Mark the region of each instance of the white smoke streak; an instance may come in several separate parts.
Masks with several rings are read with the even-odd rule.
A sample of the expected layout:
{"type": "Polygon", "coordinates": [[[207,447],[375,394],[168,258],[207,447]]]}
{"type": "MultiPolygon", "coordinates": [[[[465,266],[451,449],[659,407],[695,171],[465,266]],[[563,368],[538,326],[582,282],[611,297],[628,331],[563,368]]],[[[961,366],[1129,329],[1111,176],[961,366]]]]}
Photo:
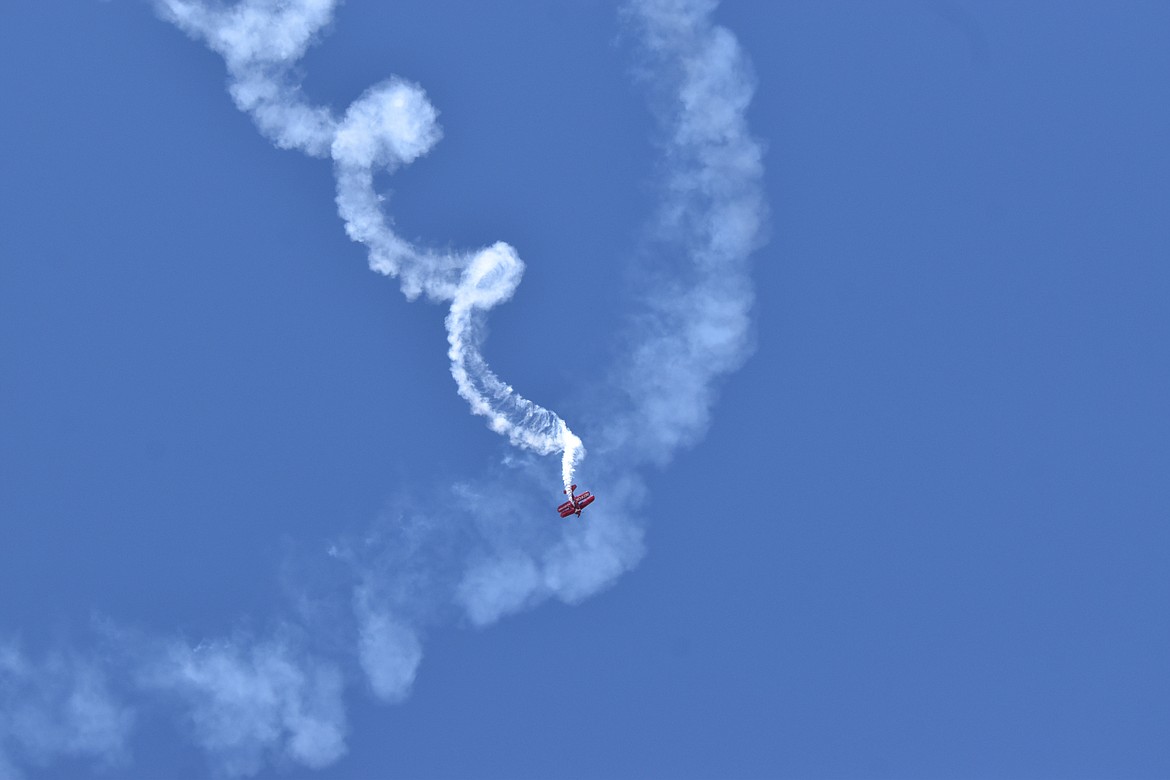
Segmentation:
{"type": "Polygon", "coordinates": [[[642,0],[627,7],[627,18],[639,33],[648,62],[642,77],[661,98],[656,106],[666,134],[664,155],[669,167],[663,189],[667,196],[659,211],[655,237],[662,254],[678,259],[666,272],[673,287],[646,302],[649,312],[639,321],[640,335],[636,346],[616,373],[623,402],[603,434],[604,448],[628,464],[667,462],[679,448],[697,441],[705,431],[716,396],[717,379],[739,367],[750,352],[753,293],[747,258],[762,242],[766,209],[762,186],[762,149],[748,130],[745,114],[754,91],[754,77],[733,33],[710,22],[714,0],[642,0]]]}
{"type": "Polygon", "coordinates": [[[391,172],[427,153],[441,137],[436,111],[420,87],[395,77],[368,90],[349,107],[340,121],[328,109],[307,105],[290,71],[331,17],[337,0],[245,0],[229,8],[210,8],[195,0],[157,0],[162,15],[224,57],[229,73],[229,89],[238,107],[252,116],[259,130],[282,148],[297,148],[313,156],[331,156],[335,165],[338,210],[350,238],[366,246],[371,269],[398,278],[409,300],[424,293],[429,299],[452,303],[446,320],[452,373],[460,393],[475,414],[487,417],[490,429],[507,437],[512,444],[543,455],[561,452],[563,485],[568,489],[574,467],[585,452],[580,440],[557,415],[517,393],[490,370],[480,351],[483,313],[513,296],[525,266],[513,248],[502,242],[473,252],[438,253],[414,245],[394,233],[373,184],[376,172],[391,172]]]}
{"type": "MultiPolygon", "coordinates": [[[[644,485],[636,469],[666,463],[678,449],[699,439],[708,424],[719,378],[739,366],[749,352],[752,293],[746,258],[759,243],[764,219],[761,149],[745,127],[753,80],[735,37],[709,19],[715,3],[704,0],[636,0],[625,11],[646,56],[645,80],[660,99],[667,196],[656,223],[656,256],[666,261],[667,295],[657,289],[637,327],[636,344],[595,397],[616,396],[607,406],[618,410],[597,433],[597,476],[604,476],[605,494],[584,523],[533,522],[550,509],[516,481],[542,480],[531,459],[517,458],[508,485],[496,480],[454,486],[444,507],[404,508],[361,540],[336,543],[330,553],[348,565],[358,581],[347,585],[353,616],[318,640],[359,668],[372,694],[389,703],[408,697],[420,668],[424,631],[456,611],[477,627],[553,598],[573,604],[604,589],[637,564],[643,553],[644,485]],[[484,505],[490,494],[493,511],[466,516],[465,507],[484,505]]],[[[349,236],[367,247],[370,268],[398,279],[407,297],[447,302],[448,354],[460,396],[511,443],[541,456],[561,451],[565,487],[584,448],[560,417],[520,396],[489,369],[480,350],[485,312],[512,297],[525,267],[514,249],[503,242],[465,253],[442,253],[415,246],[394,233],[374,186],[374,177],[426,155],[441,136],[436,112],[419,86],[394,78],[368,89],[341,116],[307,103],[291,70],[332,17],[337,0],[245,0],[229,7],[192,0],[155,0],[163,16],[225,57],[232,99],[276,145],[333,160],[337,204],[349,236]]],[[[324,767],[345,754],[345,662],[335,664],[282,633],[268,640],[242,636],[197,644],[152,641],[131,660],[138,688],[177,703],[192,737],[226,775],[253,775],[268,761],[324,767]]],[[[114,700],[100,668],[61,656],[35,666],[11,646],[0,644],[0,780],[16,776],[14,755],[35,765],[61,755],[92,756],[107,763],[120,759],[134,715],[114,700]]]]}

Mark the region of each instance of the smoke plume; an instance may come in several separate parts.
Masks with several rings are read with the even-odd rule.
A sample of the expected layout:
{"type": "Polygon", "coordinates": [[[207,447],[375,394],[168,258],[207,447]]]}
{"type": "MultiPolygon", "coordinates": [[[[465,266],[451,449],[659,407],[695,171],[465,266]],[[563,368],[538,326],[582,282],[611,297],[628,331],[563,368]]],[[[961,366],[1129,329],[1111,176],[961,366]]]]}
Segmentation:
{"type": "Polygon", "coordinates": [[[408,300],[423,295],[436,302],[451,302],[446,320],[452,376],[473,413],[487,418],[490,429],[507,437],[512,444],[542,455],[562,452],[562,478],[568,489],[575,464],[585,454],[581,441],[556,414],[521,396],[494,374],[482,356],[483,318],[488,310],[510,299],[523,276],[524,264],[514,249],[504,242],[466,252],[438,252],[412,244],[395,233],[374,187],[375,173],[393,171],[428,153],[441,137],[436,111],[420,86],[395,77],[369,88],[338,118],[327,108],[308,104],[290,71],[332,16],[337,0],[246,0],[228,8],[208,6],[194,0],[158,0],[163,16],[223,56],[229,73],[229,90],[237,106],[252,117],[259,130],[279,146],[333,159],[337,189],[336,202],[348,236],[366,247],[370,269],[398,279],[408,300]]]}
{"type": "Polygon", "coordinates": [[[605,417],[590,423],[592,479],[602,495],[579,523],[550,522],[541,457],[560,453],[566,488],[585,448],[560,416],[520,395],[489,368],[481,351],[488,311],[512,298],[525,268],[514,248],[504,242],[456,253],[415,245],[395,232],[373,180],[429,153],[441,137],[436,111],[420,86],[394,76],[369,88],[341,114],[308,101],[295,66],[332,20],[338,0],[244,0],[228,7],[212,0],[155,0],[161,16],[224,57],[231,99],[277,147],[332,161],[338,213],[350,238],[364,246],[372,270],[397,279],[405,295],[448,305],[445,320],[452,377],[471,410],[521,451],[486,475],[419,498],[401,495],[362,537],[333,540],[328,559],[347,573],[319,593],[299,594],[295,617],[279,618],[268,635],[245,633],[192,643],[176,638],[125,638],[121,661],[84,661],[61,653],[36,666],[11,645],[0,644],[0,779],[16,775],[15,761],[37,763],[68,755],[119,761],[138,707],[167,705],[219,773],[251,775],[270,762],[322,768],[346,752],[345,690],[357,684],[388,704],[406,699],[419,671],[428,630],[454,621],[482,627],[549,599],[575,604],[607,587],[638,563],[644,552],[645,468],[663,467],[680,448],[697,442],[709,423],[720,378],[738,367],[750,352],[753,294],[747,258],[761,242],[766,210],[762,193],[762,150],[747,129],[745,116],[755,80],[733,34],[710,20],[716,3],[705,0],[632,0],[621,16],[638,45],[638,77],[660,118],[663,196],[643,256],[661,284],[648,294],[624,352],[590,394],[605,417]],[[485,506],[490,494],[492,510],[466,515],[467,505],[485,506]],[[117,691],[110,678],[127,680],[117,691]]]}

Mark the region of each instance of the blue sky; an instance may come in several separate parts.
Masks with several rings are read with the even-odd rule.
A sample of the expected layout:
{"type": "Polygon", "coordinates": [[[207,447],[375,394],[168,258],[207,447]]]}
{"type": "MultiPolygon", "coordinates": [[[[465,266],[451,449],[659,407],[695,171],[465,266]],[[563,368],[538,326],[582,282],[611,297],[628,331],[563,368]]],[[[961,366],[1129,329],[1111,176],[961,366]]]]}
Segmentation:
{"type": "Polygon", "coordinates": [[[424,88],[444,135],[426,155],[374,181],[399,235],[421,246],[469,251],[506,240],[528,266],[510,301],[490,311],[484,355],[503,381],[564,417],[590,449],[577,475],[600,499],[578,522],[558,521],[559,458],[525,454],[470,414],[450,375],[444,304],[405,300],[394,281],[373,273],[338,217],[331,162],[275,147],[227,95],[224,60],[138,2],[114,1],[12,9],[0,34],[6,102],[0,282],[0,777],[251,775],[309,777],[1164,777],[1170,774],[1170,572],[1168,565],[1170,210],[1169,8],[1162,3],[723,3],[711,18],[735,35],[756,76],[746,126],[763,147],[767,244],[751,253],[750,358],[714,379],[710,426],[683,401],[651,414],[703,367],[736,366],[740,349],[693,356],[661,346],[701,318],[676,304],[689,284],[738,278],[738,257],[708,279],[687,265],[704,231],[723,226],[704,199],[662,239],[664,189],[687,156],[666,142],[655,110],[670,112],[671,68],[645,56],[636,25],[606,3],[345,3],[294,70],[306,99],[338,114],[393,74],[424,88]],[[370,673],[370,636],[408,667],[413,635],[422,656],[412,680],[370,673]]]}

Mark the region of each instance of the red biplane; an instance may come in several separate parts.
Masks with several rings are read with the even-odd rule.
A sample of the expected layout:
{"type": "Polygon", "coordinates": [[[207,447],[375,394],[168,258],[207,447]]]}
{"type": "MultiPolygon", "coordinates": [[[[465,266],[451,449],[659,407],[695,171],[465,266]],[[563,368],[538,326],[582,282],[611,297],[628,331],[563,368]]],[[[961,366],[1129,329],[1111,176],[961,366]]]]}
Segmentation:
{"type": "Polygon", "coordinates": [[[568,491],[562,491],[570,496],[570,500],[562,504],[558,508],[558,512],[562,518],[566,518],[570,515],[575,514],[579,517],[583,509],[595,500],[595,496],[588,491],[583,492],[581,495],[574,495],[577,485],[573,484],[568,491]]]}

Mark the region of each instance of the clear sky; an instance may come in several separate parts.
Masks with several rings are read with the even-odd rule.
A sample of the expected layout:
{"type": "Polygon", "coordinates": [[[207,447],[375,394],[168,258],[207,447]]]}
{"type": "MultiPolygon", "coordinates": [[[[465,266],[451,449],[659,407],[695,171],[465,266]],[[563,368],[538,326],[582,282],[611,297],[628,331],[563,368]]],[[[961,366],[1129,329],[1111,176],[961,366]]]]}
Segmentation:
{"type": "MultiPolygon", "coordinates": [[[[559,521],[560,461],[515,449],[469,412],[450,375],[444,303],[406,300],[343,230],[331,161],[275,147],[229,97],[224,59],[140,2],[15,3],[0,26],[0,94],[4,95],[0,259],[0,777],[425,777],[1162,778],[1170,776],[1170,110],[1170,5],[1160,2],[724,2],[710,18],[734,34],[756,77],[746,125],[764,149],[765,244],[750,255],[750,347],[689,353],[670,340],[698,320],[681,289],[737,288],[737,258],[707,278],[687,264],[700,238],[728,227],[716,194],[662,237],[664,191],[686,161],[655,117],[671,110],[669,69],[646,57],[635,22],[608,2],[345,2],[294,70],[306,100],[341,115],[372,86],[395,75],[421,86],[444,133],[427,155],[374,182],[399,235],[421,246],[470,250],[506,240],[528,266],[511,300],[490,312],[483,354],[505,383],[563,416],[590,449],[576,476],[600,498],[579,520],[559,521]],[[691,403],[675,398],[705,369],[717,394],[691,403]]],[[[733,196],[756,192],[751,169],[733,196]]]]}

